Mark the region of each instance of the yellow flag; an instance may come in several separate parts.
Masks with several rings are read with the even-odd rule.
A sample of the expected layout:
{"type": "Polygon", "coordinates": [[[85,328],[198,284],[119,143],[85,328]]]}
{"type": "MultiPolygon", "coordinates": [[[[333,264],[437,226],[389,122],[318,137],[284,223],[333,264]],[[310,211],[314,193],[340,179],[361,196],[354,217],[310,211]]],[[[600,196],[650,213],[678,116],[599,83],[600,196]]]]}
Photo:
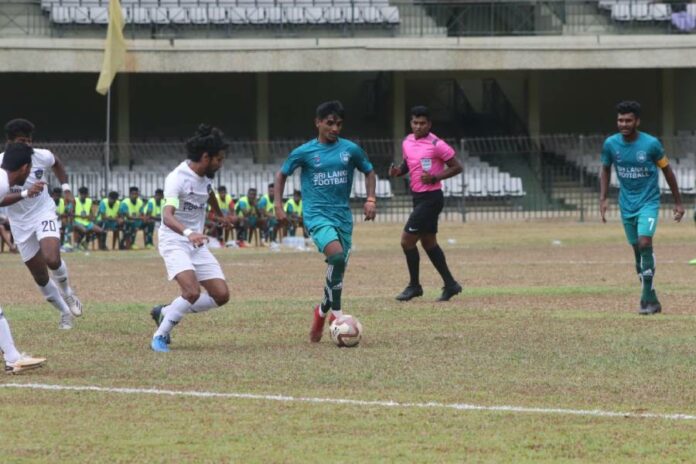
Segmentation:
{"type": "Polygon", "coordinates": [[[104,57],[102,68],[96,88],[97,92],[103,95],[106,95],[116,74],[125,63],[126,51],[126,43],[123,35],[124,21],[119,0],[110,0],[109,9],[109,20],[104,57]]]}

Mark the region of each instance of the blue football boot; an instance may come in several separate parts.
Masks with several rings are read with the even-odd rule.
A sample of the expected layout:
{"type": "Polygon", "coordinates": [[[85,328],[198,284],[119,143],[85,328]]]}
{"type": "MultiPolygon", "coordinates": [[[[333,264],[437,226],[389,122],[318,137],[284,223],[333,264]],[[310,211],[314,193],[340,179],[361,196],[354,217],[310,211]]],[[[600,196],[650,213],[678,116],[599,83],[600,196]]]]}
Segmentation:
{"type": "MultiPolygon", "coordinates": [[[[150,314],[155,323],[158,329],[162,321],[163,317],[162,310],[165,305],[156,305],[151,309],[150,314]]],[[[164,337],[166,344],[171,344],[171,339],[169,334],[164,337]]]]}
{"type": "Polygon", "coordinates": [[[166,342],[166,340],[164,336],[157,336],[152,339],[151,344],[151,346],[150,344],[152,350],[156,352],[169,352],[170,350],[166,342]]]}

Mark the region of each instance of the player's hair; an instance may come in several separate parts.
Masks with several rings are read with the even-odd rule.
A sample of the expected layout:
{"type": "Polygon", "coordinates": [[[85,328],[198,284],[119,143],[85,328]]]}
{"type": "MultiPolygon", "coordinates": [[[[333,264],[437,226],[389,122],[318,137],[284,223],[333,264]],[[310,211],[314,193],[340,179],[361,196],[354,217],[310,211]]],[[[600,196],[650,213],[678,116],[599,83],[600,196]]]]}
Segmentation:
{"type": "Polygon", "coordinates": [[[117,200],[119,197],[119,193],[115,191],[110,191],[108,195],[108,198],[112,200],[117,200]]]}
{"type": "Polygon", "coordinates": [[[52,193],[55,194],[62,194],[62,189],[59,187],[55,187],[52,189],[52,193]]]}
{"type": "Polygon", "coordinates": [[[274,186],[274,182],[272,182],[268,184],[269,189],[270,188],[273,188],[274,186]]]}
{"type": "Polygon", "coordinates": [[[619,102],[616,106],[616,110],[618,114],[626,114],[633,113],[637,119],[639,118],[641,113],[641,107],[640,102],[627,100],[628,101],[623,101],[619,102]]]}
{"type": "Polygon", "coordinates": [[[293,193],[293,195],[297,195],[301,197],[301,190],[299,190],[295,189],[293,193]]]}
{"type": "Polygon", "coordinates": [[[332,115],[337,116],[342,119],[345,119],[345,110],[341,102],[337,100],[320,103],[316,109],[316,119],[323,120],[332,115]]]}
{"type": "Polygon", "coordinates": [[[78,189],[78,193],[81,194],[88,194],[88,188],[86,186],[82,186],[78,189]]]}
{"type": "Polygon", "coordinates": [[[225,191],[225,192],[227,191],[226,186],[222,185],[221,184],[218,188],[218,191],[225,191]]]}
{"type": "Polygon", "coordinates": [[[135,192],[139,192],[139,188],[136,186],[131,186],[129,189],[129,193],[135,192]]]}
{"type": "Polygon", "coordinates": [[[257,189],[255,187],[251,187],[248,189],[248,193],[255,192],[253,193],[257,193],[257,189]]]}
{"type": "Polygon", "coordinates": [[[18,119],[13,119],[6,123],[5,128],[6,139],[13,140],[18,137],[31,137],[35,128],[35,126],[29,121],[25,119],[17,118],[18,119]]]}
{"type": "Polygon", "coordinates": [[[199,161],[204,153],[208,153],[211,157],[221,150],[226,149],[229,145],[224,139],[224,135],[222,131],[215,127],[204,124],[200,124],[194,136],[186,142],[186,148],[188,152],[188,159],[195,162],[199,161]]]}
{"type": "Polygon", "coordinates": [[[430,120],[430,113],[428,107],[423,105],[418,105],[411,108],[410,113],[411,117],[425,117],[429,122],[430,120]]]}
{"type": "Polygon", "coordinates": [[[32,160],[33,149],[29,145],[22,143],[10,143],[5,146],[4,156],[1,167],[7,171],[12,172],[16,171],[27,164],[31,164],[32,160]]]}
{"type": "Polygon", "coordinates": [[[163,189],[159,188],[155,190],[155,195],[160,194],[164,195],[163,189]]]}

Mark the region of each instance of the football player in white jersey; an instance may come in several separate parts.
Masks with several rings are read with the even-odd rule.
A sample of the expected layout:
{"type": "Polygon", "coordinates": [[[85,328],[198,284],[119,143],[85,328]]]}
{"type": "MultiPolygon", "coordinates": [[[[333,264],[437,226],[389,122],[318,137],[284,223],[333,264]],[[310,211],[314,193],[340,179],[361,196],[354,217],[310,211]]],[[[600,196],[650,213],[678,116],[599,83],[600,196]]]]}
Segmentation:
{"type": "MultiPolygon", "coordinates": [[[[9,144],[6,148],[5,155],[0,166],[0,198],[5,197],[13,186],[22,186],[30,174],[33,150],[27,144],[9,144]]],[[[35,358],[19,352],[15,346],[8,322],[0,307],[0,349],[3,353],[5,373],[12,374],[41,366],[45,362],[45,358],[35,358]]],[[[35,184],[27,190],[26,195],[34,194],[41,190],[35,184]]]]}
{"type": "Polygon", "coordinates": [[[165,263],[169,280],[176,280],[181,290],[181,295],[166,306],[155,306],[150,313],[158,327],[151,342],[151,349],[158,352],[169,352],[170,333],[174,326],[179,323],[185,314],[203,312],[226,304],[229,299],[229,290],[220,265],[207,247],[207,236],[203,234],[206,216],[206,208],[208,204],[223,223],[227,220],[220,210],[212,185],[214,175],[222,165],[227,145],[220,130],[206,125],[200,125],[195,136],[186,142],[188,159],[176,167],[166,178],[164,189],[165,202],[162,212],[162,221],[159,231],[159,251],[165,263]],[[200,291],[202,285],[206,293],[200,291]]]}
{"type": "MultiPolygon", "coordinates": [[[[21,187],[12,187],[11,192],[0,202],[0,206],[8,206],[8,213],[13,235],[23,261],[31,273],[45,299],[61,312],[59,328],[70,330],[73,326],[73,319],[82,315],[82,305],[69,284],[67,267],[60,254],[60,223],[55,211],[55,204],[48,192],[43,179],[50,168],[62,185],[66,202],[74,203],[65,168],[61,161],[48,150],[34,148],[31,172],[24,185],[25,190],[37,184],[41,188],[37,195],[27,196],[21,187]]],[[[24,143],[31,146],[34,128],[32,123],[23,119],[15,119],[8,122],[5,127],[7,143],[24,143]]],[[[0,162],[4,154],[0,154],[0,162]]]]}

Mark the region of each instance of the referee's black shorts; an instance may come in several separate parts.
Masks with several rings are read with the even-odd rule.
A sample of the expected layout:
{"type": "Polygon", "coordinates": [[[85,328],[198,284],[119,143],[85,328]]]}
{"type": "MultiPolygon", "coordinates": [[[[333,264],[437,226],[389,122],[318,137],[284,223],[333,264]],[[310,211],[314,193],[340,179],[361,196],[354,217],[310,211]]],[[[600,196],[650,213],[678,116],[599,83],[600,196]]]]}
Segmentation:
{"type": "Polygon", "coordinates": [[[408,233],[415,234],[429,233],[436,234],[438,230],[438,219],[444,205],[444,198],[442,190],[437,190],[419,193],[413,193],[413,210],[403,230],[408,233]]]}

